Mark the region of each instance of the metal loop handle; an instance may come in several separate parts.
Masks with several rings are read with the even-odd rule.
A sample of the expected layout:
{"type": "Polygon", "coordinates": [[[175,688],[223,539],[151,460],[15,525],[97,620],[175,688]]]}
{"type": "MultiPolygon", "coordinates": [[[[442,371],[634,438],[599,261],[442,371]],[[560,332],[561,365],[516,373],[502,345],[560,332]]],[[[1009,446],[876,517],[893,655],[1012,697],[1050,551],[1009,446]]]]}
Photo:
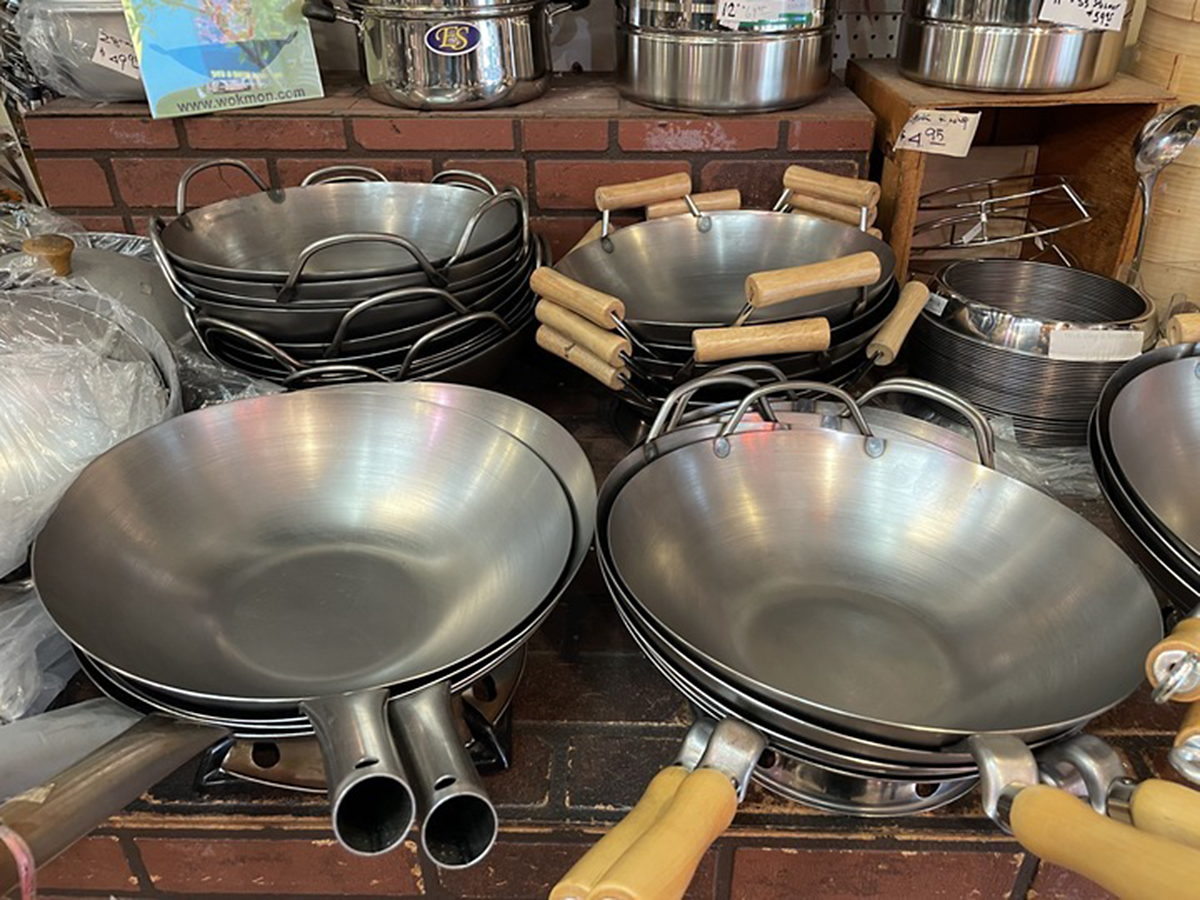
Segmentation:
{"type": "Polygon", "coordinates": [[[402,248],[411,255],[433,285],[437,287],[444,287],[447,282],[444,276],[436,270],[421,250],[411,241],[398,235],[382,233],[351,233],[321,239],[314,242],[301,251],[276,299],[280,303],[288,303],[293,299],[297,283],[301,276],[303,270],[312,256],[331,247],[358,242],[372,242],[389,243],[402,248]]]}
{"type": "Polygon", "coordinates": [[[793,392],[815,392],[832,396],[844,404],[863,437],[870,439],[875,437],[858,406],[849,394],[837,387],[819,382],[801,380],[784,382],[760,387],[746,395],[739,404],[731,417],[722,427],[717,436],[718,440],[728,438],[736,429],[750,407],[760,400],[776,393],[793,392]]]}
{"type": "Polygon", "coordinates": [[[444,183],[463,187],[473,190],[478,190],[482,187],[484,192],[494,196],[499,193],[495,183],[482,174],[468,170],[454,169],[447,169],[435,174],[431,179],[430,183],[435,184],[444,183]]]}
{"type": "Polygon", "coordinates": [[[279,363],[295,373],[305,369],[305,365],[267,339],[247,328],[215,318],[204,316],[192,320],[193,328],[205,349],[210,355],[216,357],[208,347],[207,343],[202,336],[202,331],[211,330],[224,332],[242,339],[268,354],[279,363]]]}
{"type": "Polygon", "coordinates": [[[469,315],[469,309],[451,293],[443,289],[426,287],[415,287],[398,289],[380,294],[360,302],[347,311],[342,317],[336,330],[333,339],[323,355],[327,359],[337,356],[345,339],[350,326],[355,318],[373,308],[393,301],[411,299],[417,297],[436,297],[442,299],[456,312],[463,316],[469,315]]]}
{"type": "Polygon", "coordinates": [[[528,212],[524,197],[520,192],[513,189],[506,189],[483,201],[472,214],[465,226],[455,249],[446,266],[448,268],[456,264],[467,252],[468,247],[483,217],[490,211],[503,203],[515,203],[520,215],[522,239],[522,248],[527,246],[529,230],[528,225],[528,212]]]}
{"type": "Polygon", "coordinates": [[[919,379],[902,377],[886,380],[865,392],[858,398],[858,404],[861,408],[878,396],[897,393],[917,396],[942,404],[963,416],[968,422],[974,433],[980,463],[989,469],[995,469],[995,434],[983,413],[970,403],[943,387],[919,379]]]}
{"type": "Polygon", "coordinates": [[[1200,786],[1200,739],[1193,737],[1172,749],[1169,754],[1169,760],[1173,768],[1191,783],[1200,786]]]}
{"type": "Polygon", "coordinates": [[[183,215],[186,210],[186,196],[187,188],[192,178],[200,172],[209,168],[224,166],[237,168],[247,175],[261,191],[267,192],[271,189],[247,164],[240,160],[229,158],[224,158],[198,163],[188,168],[181,176],[177,187],[176,200],[176,215],[183,215]]]}
{"type": "MultiPolygon", "coordinates": [[[[657,439],[670,433],[678,426],[679,416],[692,396],[699,391],[713,386],[730,385],[747,388],[752,391],[758,387],[758,382],[747,376],[734,373],[715,374],[714,373],[693,380],[672,390],[663,401],[653,422],[644,443],[648,446],[657,439]]],[[[763,405],[764,417],[773,422],[778,422],[768,404],[763,405]]]]}
{"type": "Polygon", "coordinates": [[[166,225],[159,216],[151,216],[149,223],[148,234],[149,240],[153,254],[158,265],[174,294],[188,309],[196,309],[195,297],[191,290],[180,281],[174,270],[162,240],[161,234],[166,225]]]}
{"type": "MultiPolygon", "coordinates": [[[[740,361],[727,364],[713,370],[706,375],[692,380],[676,388],[665,398],[647,438],[647,442],[659,436],[668,434],[687,422],[710,417],[727,411],[737,406],[736,402],[715,403],[689,414],[686,409],[691,398],[697,391],[711,385],[722,383],[736,384],[753,389],[759,385],[758,381],[747,378],[722,382],[717,380],[725,376],[743,375],[748,372],[763,372],[776,382],[786,381],[786,375],[777,367],[768,363],[756,361],[740,361]],[[665,411],[674,406],[664,428],[655,432],[665,411]]],[[[772,407],[764,400],[760,406],[760,412],[766,421],[778,422],[772,407]]]]}
{"type": "Polygon", "coordinates": [[[441,336],[471,322],[488,320],[497,322],[504,331],[511,331],[511,327],[499,314],[489,311],[484,312],[475,312],[433,329],[417,340],[406,354],[399,371],[394,380],[399,381],[405,380],[414,358],[418,357],[420,352],[427,344],[441,336]]]}
{"type": "Polygon", "coordinates": [[[308,381],[321,379],[326,376],[333,375],[342,375],[361,376],[376,381],[390,383],[391,379],[374,369],[363,366],[331,363],[311,367],[294,372],[286,376],[281,380],[280,384],[289,389],[308,381]]]}
{"type": "Polygon", "coordinates": [[[374,181],[386,183],[390,180],[382,173],[375,169],[367,166],[345,164],[324,167],[314,171],[305,177],[300,183],[301,187],[324,183],[357,182],[370,182],[374,181]]]}
{"type": "Polygon", "coordinates": [[[1086,798],[1095,810],[1102,815],[1108,815],[1109,790],[1114,782],[1128,775],[1124,762],[1114,749],[1100,738],[1089,734],[1080,734],[1038,751],[1036,755],[1044,778],[1054,779],[1060,787],[1069,788],[1069,779],[1071,775],[1077,776],[1086,792],[1086,798]]]}

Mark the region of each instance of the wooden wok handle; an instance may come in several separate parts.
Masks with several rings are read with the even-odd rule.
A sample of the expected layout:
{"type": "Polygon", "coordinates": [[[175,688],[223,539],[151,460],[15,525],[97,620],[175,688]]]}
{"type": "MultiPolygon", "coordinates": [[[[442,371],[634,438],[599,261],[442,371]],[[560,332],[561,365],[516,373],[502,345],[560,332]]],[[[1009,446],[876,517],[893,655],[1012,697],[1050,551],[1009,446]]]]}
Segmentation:
{"type": "MultiPolygon", "coordinates": [[[[1148,653],[1146,664],[1147,678],[1153,686],[1157,686],[1157,680],[1154,670],[1154,663],[1161,654],[1168,651],[1192,652],[1200,655],[1200,618],[1190,617],[1181,621],[1173,630],[1148,653]]],[[[1181,703],[1194,703],[1200,700],[1200,686],[1190,691],[1179,691],[1171,699],[1181,703]]]]}
{"type": "MultiPolygon", "coordinates": [[[[568,254],[594,241],[600,237],[603,225],[603,221],[596,221],[573,246],[568,254]]],[[[610,227],[610,233],[616,230],[615,227],[610,227]]]]}
{"type": "Polygon", "coordinates": [[[865,233],[879,240],[883,240],[883,234],[881,230],[877,227],[869,227],[865,233]]]}
{"type": "Polygon", "coordinates": [[[596,187],[594,198],[597,209],[601,211],[607,211],[652,205],[661,202],[680,199],[692,193],[692,182],[689,174],[683,172],[639,181],[596,187]]]}
{"type": "Polygon", "coordinates": [[[549,900],[585,900],[596,885],[622,855],[635,844],[669,806],[690,770],[680,765],[673,765],[663,769],[654,777],[638,802],[623,819],[606,834],[574,865],[550,892],[549,900]]]}
{"type": "Polygon", "coordinates": [[[530,278],[530,288],[538,295],[580,315],[602,328],[610,331],[613,327],[613,317],[624,319],[625,305],[617,298],[586,286],[546,266],[535,269],[530,278]]]}
{"type": "Polygon", "coordinates": [[[823,317],[763,325],[704,329],[693,330],[693,346],[697,363],[705,363],[749,357],[824,351],[830,347],[831,335],[829,321],[823,317]]]}
{"type": "Polygon", "coordinates": [[[579,368],[610,389],[619,391],[624,388],[623,376],[628,376],[628,371],[611,366],[578,344],[543,323],[538,329],[535,340],[539,346],[579,368]]]}
{"type": "Polygon", "coordinates": [[[1182,313],[1171,317],[1167,324],[1166,335],[1167,345],[1173,345],[1183,343],[1192,343],[1200,341],[1200,313],[1182,313]]]}
{"type": "Polygon", "coordinates": [[[754,273],[747,277],[745,289],[747,303],[752,307],[761,308],[796,299],[841,289],[866,286],[875,283],[881,276],[881,264],[877,255],[869,250],[839,258],[798,266],[754,273]]]}
{"type": "Polygon", "coordinates": [[[1131,802],[1131,813],[1134,826],[1139,829],[1200,851],[1200,792],[1186,786],[1160,779],[1150,779],[1140,783],[1134,790],[1131,802]]]}
{"type": "Polygon", "coordinates": [[[880,365],[889,365],[893,363],[913,324],[929,299],[930,293],[927,287],[920,282],[912,281],[905,285],[895,307],[868,345],[867,356],[880,365]]]}
{"type": "Polygon", "coordinates": [[[873,182],[825,173],[804,167],[792,165],[785,171],[783,179],[784,186],[791,191],[856,207],[877,205],[881,196],[881,187],[873,182]]]}
{"type": "Polygon", "coordinates": [[[1023,788],[1014,798],[1011,814],[1013,836],[1029,851],[1052,863],[1063,866],[1091,880],[1124,900],[1155,900],[1195,896],[1200,863],[1200,851],[1102,816],[1081,800],[1059,789],[1043,785],[1023,788]]]}
{"type": "Polygon", "coordinates": [[[559,334],[585,349],[610,366],[619,367],[623,365],[622,355],[632,355],[631,341],[616,333],[602,329],[583,317],[544,298],[535,306],[535,315],[538,321],[548,326],[559,334]]]}
{"type": "MultiPolygon", "coordinates": [[[[861,207],[824,199],[793,191],[789,196],[788,203],[791,208],[811,213],[818,216],[858,227],[861,222],[861,207]]],[[[868,206],[867,225],[872,225],[876,220],[878,213],[878,206],[868,206]]]]}
{"type": "MultiPolygon", "coordinates": [[[[699,211],[706,212],[725,210],[737,210],[741,208],[741,194],[738,188],[720,191],[699,193],[692,196],[693,201],[699,211]]],[[[645,213],[648,220],[677,215],[689,214],[690,210],[683,199],[674,199],[651,204],[646,207],[645,213]]]]}
{"type": "Polygon", "coordinates": [[[682,782],[669,806],[649,829],[608,870],[589,896],[589,900],[679,900],[685,893],[703,856],[713,841],[725,831],[736,813],[737,796],[730,778],[714,769],[705,768],[694,771],[682,782]]]}
{"type": "Polygon", "coordinates": [[[60,234],[44,234],[24,240],[21,246],[22,251],[29,255],[36,257],[50,266],[56,275],[65,277],[71,274],[72,268],[71,258],[76,245],[70,238],[60,234]]]}

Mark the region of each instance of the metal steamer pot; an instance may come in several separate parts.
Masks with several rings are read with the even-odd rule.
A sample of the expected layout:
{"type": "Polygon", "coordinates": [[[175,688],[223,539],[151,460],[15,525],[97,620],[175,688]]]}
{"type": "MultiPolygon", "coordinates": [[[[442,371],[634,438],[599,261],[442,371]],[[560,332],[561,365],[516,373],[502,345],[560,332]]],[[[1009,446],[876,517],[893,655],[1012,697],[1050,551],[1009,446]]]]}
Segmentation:
{"type": "Polygon", "coordinates": [[[539,97],[547,90],[552,72],[549,25],[560,13],[585,8],[590,0],[574,0],[564,3],[535,2],[513,3],[442,3],[348,2],[348,9],[336,8],[330,0],[307,0],[303,7],[304,16],[317,21],[352,23],[358,30],[361,66],[371,97],[386,104],[415,109],[479,109],[520,104],[539,97]]]}
{"type": "MultiPolygon", "coordinates": [[[[1048,497],[987,467],[993,448],[985,419],[960,401],[952,405],[974,425],[981,465],[926,439],[872,426],[848,395],[812,383],[790,382],[751,391],[728,419],[670,430],[679,409],[663,409],[647,444],[617,466],[601,494],[597,546],[615,601],[635,637],[701,710],[723,718],[700,757],[660,772],[630,817],[569,873],[551,895],[556,900],[586,896],[644,898],[679,896],[711,840],[724,830],[751,775],[799,800],[870,815],[885,811],[872,800],[841,807],[856,774],[824,763],[801,770],[814,779],[807,787],[772,775],[781,758],[804,761],[803,722],[816,722],[852,745],[883,744],[893,753],[968,753],[982,777],[984,809],[1036,854],[1079,871],[1124,896],[1154,899],[1190,884],[1200,860],[1196,836],[1185,827],[1177,845],[1158,824],[1111,822],[1053,788],[1043,786],[1029,743],[1061,739],[1137,687],[1143,653],[1162,631],[1156,602],[1136,569],[1097,530],[1048,497]],[[822,389],[842,401],[847,415],[817,424],[776,414],[765,402],[774,393],[822,389]],[[734,688],[728,704],[704,686],[734,688]],[[774,711],[766,725],[752,713],[755,709],[774,711]],[[746,417],[757,404],[764,419],[746,417]]],[[[944,390],[905,378],[879,386],[939,400],[944,390]]],[[[1092,738],[1072,738],[1044,752],[1046,761],[1067,762],[1092,738]]],[[[858,780],[871,798],[905,796],[870,793],[904,781],[883,774],[858,780]]],[[[1107,778],[1093,804],[1118,818],[1114,787],[1107,778]]],[[[1195,796],[1160,783],[1175,803],[1195,814],[1195,796]]],[[[962,793],[970,773],[933,789],[962,793]]]]}

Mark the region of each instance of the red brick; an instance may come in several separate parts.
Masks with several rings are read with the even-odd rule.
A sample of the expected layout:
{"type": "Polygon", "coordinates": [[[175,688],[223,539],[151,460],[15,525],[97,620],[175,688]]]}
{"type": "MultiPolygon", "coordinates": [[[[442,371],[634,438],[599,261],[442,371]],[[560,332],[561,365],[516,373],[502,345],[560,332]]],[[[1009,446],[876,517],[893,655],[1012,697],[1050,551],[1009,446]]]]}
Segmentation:
{"type": "Polygon", "coordinates": [[[260,151],[266,148],[279,151],[298,150],[340,150],[346,147],[344,124],[340,118],[265,118],[206,116],[186,120],[185,131],[189,144],[194,149],[247,149],[260,151]]]}
{"type": "MultiPolygon", "coordinates": [[[[505,842],[501,840],[481,863],[466,870],[438,870],[439,883],[454,896],[464,898],[545,898],[559,878],[590,848],[590,844],[532,843],[505,842]]],[[[687,900],[712,900],[716,891],[716,852],[710,850],[702,860],[686,896],[687,900]]]]}
{"type": "Polygon", "coordinates": [[[1009,896],[1019,865],[1020,855],[1006,852],[884,851],[861,849],[827,850],[776,847],[768,848],[739,848],[735,853],[731,894],[739,900],[776,900],[783,897],[819,897],[823,900],[860,900],[864,898],[920,898],[924,900],[960,900],[969,896],[981,900],[1000,900],[1009,896]]]}
{"type": "Polygon", "coordinates": [[[1146,765],[1154,777],[1178,783],[1190,787],[1194,786],[1171,765],[1169,755],[1172,748],[1168,743],[1164,745],[1143,750],[1140,754],[1146,765]]]}
{"type": "Polygon", "coordinates": [[[874,126],[873,120],[867,118],[857,119],[832,119],[822,120],[802,119],[792,121],[789,126],[787,142],[788,149],[794,151],[854,150],[865,151],[871,148],[874,126]]]}
{"type": "Polygon", "coordinates": [[[462,169],[478,173],[489,179],[499,188],[515,186],[523,193],[528,193],[528,181],[527,166],[524,160],[492,159],[450,159],[442,164],[441,169],[462,169]]]}
{"type": "Polygon", "coordinates": [[[536,161],[534,170],[538,205],[544,209],[594,209],[594,191],[597,186],[645,179],[682,171],[690,172],[690,164],[678,161],[554,161],[536,161]]]}
{"type": "MultiPolygon", "coordinates": [[[[602,741],[594,737],[574,738],[568,750],[567,807],[574,819],[585,818],[589,815],[610,814],[615,810],[622,814],[637,802],[649,782],[662,767],[670,763],[678,752],[683,734],[682,725],[679,734],[667,737],[622,736],[618,734],[607,734],[602,741]]],[[[657,720],[669,720],[672,711],[660,711],[657,720]]],[[[522,696],[527,685],[522,684],[522,696]]]]}
{"type": "Polygon", "coordinates": [[[533,807],[545,807],[549,804],[554,751],[546,740],[525,730],[514,733],[512,763],[509,769],[487,776],[486,786],[494,803],[502,809],[516,807],[527,809],[533,807]]]}
{"type": "MultiPolygon", "coordinates": [[[[174,207],[179,177],[186,169],[200,160],[179,158],[132,158],[116,157],[112,162],[121,196],[127,205],[134,207],[174,207]]],[[[234,197],[255,193],[259,190],[245,174],[234,168],[226,166],[212,168],[198,174],[189,185],[187,197],[189,207],[195,207],[234,197]]],[[[246,163],[266,182],[269,178],[265,161],[261,159],[245,159],[246,163]]]]}
{"type": "MultiPolygon", "coordinates": [[[[741,191],[743,208],[764,209],[770,208],[778,199],[783,189],[782,180],[783,172],[792,162],[785,160],[743,160],[713,161],[705,164],[701,172],[699,191],[710,191],[737,187],[741,191]]],[[[806,161],[802,164],[820,170],[855,177],[859,174],[855,162],[839,160],[806,161]]]]}
{"type": "Polygon", "coordinates": [[[1039,900],[1116,900],[1113,895],[1086,878],[1049,863],[1041,862],[1027,897],[1039,900]]]}
{"type": "Polygon", "coordinates": [[[73,159],[43,158],[37,161],[37,166],[48,204],[53,207],[109,207],[113,205],[113,200],[104,171],[96,161],[88,159],[73,159]]]}
{"type": "Polygon", "coordinates": [[[607,120],[526,120],[522,122],[522,146],[525,151],[605,151],[609,144],[609,126],[607,120]]]}
{"type": "Polygon", "coordinates": [[[561,259],[575,244],[597,219],[595,215],[590,217],[582,216],[558,217],[536,217],[531,220],[531,228],[535,233],[546,236],[549,240],[553,259],[561,259]]]}
{"type": "Polygon", "coordinates": [[[105,232],[116,232],[120,233],[129,231],[124,219],[118,216],[73,216],[72,218],[88,231],[105,232]]]}
{"type": "Polygon", "coordinates": [[[623,150],[680,153],[765,150],[777,148],[779,141],[779,121],[772,118],[762,119],[719,119],[640,121],[621,121],[618,127],[618,143],[623,150]]]}
{"type": "Polygon", "coordinates": [[[1113,709],[1099,717],[1090,724],[1089,730],[1102,736],[1123,733],[1146,734],[1175,734],[1179,726],[1181,714],[1174,704],[1155,704],[1151,698],[1149,685],[1144,683],[1131,697],[1113,709]]]}
{"type": "Polygon", "coordinates": [[[415,845],[409,841],[389,854],[365,858],[350,854],[331,839],[304,840],[291,838],[238,840],[215,837],[211,840],[175,838],[135,838],[136,844],[157,891],[195,895],[218,893],[253,894],[271,896],[316,894],[383,895],[394,897],[411,897],[424,895],[423,879],[415,845]]]}
{"type": "Polygon", "coordinates": [[[73,117],[31,117],[26,120],[26,126],[33,150],[88,150],[111,149],[125,150],[148,149],[173,149],[179,146],[174,122],[170,120],[154,120],[146,118],[120,117],[73,117]]]}
{"type": "Polygon", "coordinates": [[[306,176],[319,169],[334,165],[354,165],[372,168],[380,172],[390,180],[428,182],[433,173],[432,161],[425,159],[365,158],[343,159],[298,159],[288,158],[278,160],[277,165],[281,185],[285,187],[298,185],[306,176]]]}
{"type": "Polygon", "coordinates": [[[130,869],[118,838],[114,836],[92,836],[79,841],[51,863],[41,868],[38,873],[38,888],[103,891],[108,892],[137,890],[138,884],[137,879],[130,869]]]}
{"type": "Polygon", "coordinates": [[[509,150],[514,149],[513,121],[508,119],[452,119],[439,117],[425,118],[359,119],[353,123],[354,138],[364,148],[370,150],[445,150],[456,151],[509,150]]]}

